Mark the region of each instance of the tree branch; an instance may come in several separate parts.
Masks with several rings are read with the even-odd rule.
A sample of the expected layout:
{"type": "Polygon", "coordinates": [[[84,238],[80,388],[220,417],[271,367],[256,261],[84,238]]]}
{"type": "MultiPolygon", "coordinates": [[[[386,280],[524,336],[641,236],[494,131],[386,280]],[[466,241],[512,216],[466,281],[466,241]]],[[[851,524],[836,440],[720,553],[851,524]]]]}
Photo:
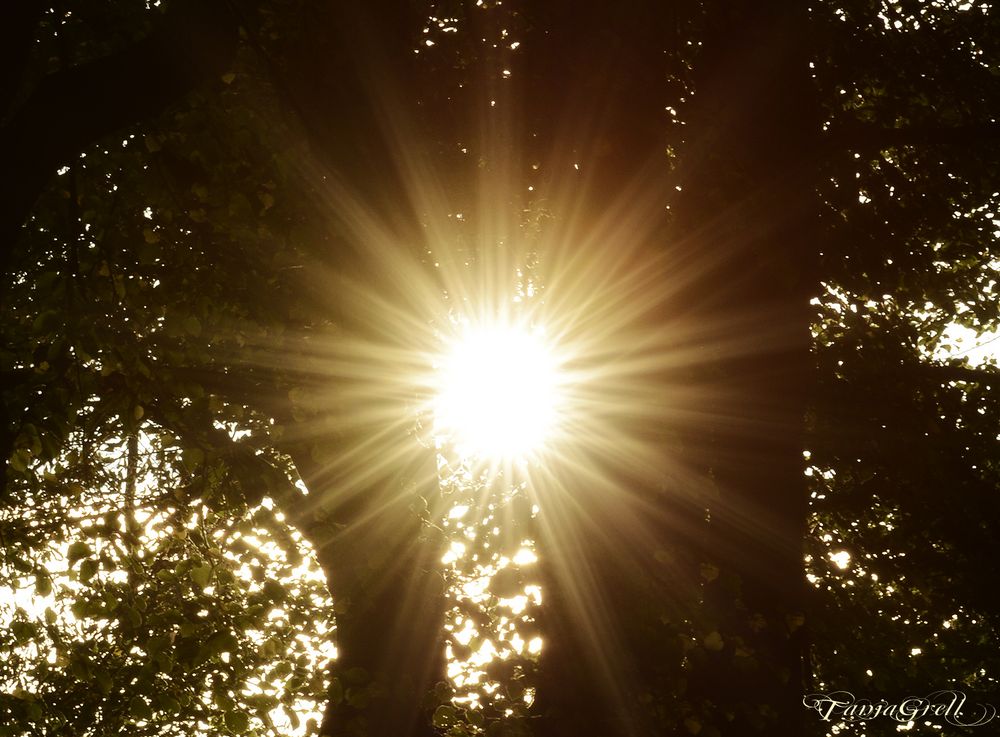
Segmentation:
{"type": "Polygon", "coordinates": [[[966,147],[1000,143],[1000,122],[984,123],[958,126],[916,125],[897,128],[887,128],[869,124],[855,123],[833,130],[826,138],[829,147],[838,149],[863,150],[877,150],[905,146],[946,146],[950,145],[966,147]]]}
{"type": "Polygon", "coordinates": [[[0,267],[5,275],[11,270],[12,243],[37,198],[58,166],[73,157],[89,144],[126,125],[158,113],[204,80],[225,71],[235,53],[238,39],[237,24],[223,0],[174,0],[148,37],[115,54],[46,77],[0,131],[0,244],[0,267]]]}
{"type": "Polygon", "coordinates": [[[960,382],[982,384],[988,388],[993,385],[1000,386],[1000,370],[994,367],[978,368],[948,364],[928,363],[919,365],[919,371],[930,375],[942,382],[960,382]]]}

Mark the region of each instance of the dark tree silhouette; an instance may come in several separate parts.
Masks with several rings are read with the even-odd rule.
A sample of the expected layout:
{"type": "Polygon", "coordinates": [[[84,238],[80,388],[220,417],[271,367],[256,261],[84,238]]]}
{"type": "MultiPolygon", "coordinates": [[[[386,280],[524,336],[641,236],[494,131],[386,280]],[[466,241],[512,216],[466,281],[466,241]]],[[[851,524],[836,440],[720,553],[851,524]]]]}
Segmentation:
{"type": "MultiPolygon", "coordinates": [[[[949,325],[996,330],[997,131],[996,12],[984,3],[962,8],[846,1],[809,9],[788,2],[456,3],[172,0],[153,10],[138,2],[105,2],[84,10],[19,3],[0,30],[2,347],[2,585],[55,595],[73,620],[10,608],[0,695],[0,735],[178,731],[271,729],[270,710],[308,697],[324,705],[315,728],[324,735],[803,735],[826,727],[800,703],[804,688],[847,688],[889,700],[946,687],[991,688],[998,595],[963,572],[995,557],[996,413],[994,369],[941,353],[949,325]],[[402,427],[376,430],[364,411],[381,403],[378,360],[336,375],[327,366],[346,359],[329,346],[376,338],[402,354],[411,335],[381,335],[359,293],[406,308],[416,287],[392,274],[385,250],[427,261],[430,208],[412,182],[426,164],[443,198],[481,226],[501,209],[505,237],[549,216],[584,255],[620,251],[624,269],[657,284],[630,323],[652,412],[623,409],[606,420],[606,435],[642,439],[643,463],[600,457],[605,484],[580,483],[559,527],[535,527],[543,568],[542,657],[498,668],[535,695],[528,719],[514,696],[508,714],[455,707],[444,658],[446,610],[438,470],[402,427]],[[320,631],[334,607],[338,658],[321,673],[294,633],[320,631]],[[482,171],[532,187],[483,206],[482,171]],[[281,583],[307,546],[324,583],[281,583]],[[169,530],[142,548],[144,514],[169,530]],[[628,223],[622,242],[598,244],[611,222],[628,223]],[[282,678],[282,691],[250,693],[244,683],[282,678]],[[239,540],[256,534],[274,542],[278,557],[239,540]],[[387,460],[364,455],[377,432],[387,460]],[[68,568],[60,580],[50,566],[61,554],[68,568]]],[[[430,244],[437,258],[476,259],[456,244],[430,244]]],[[[895,732],[889,721],[869,725],[872,734],[895,732]]]]}

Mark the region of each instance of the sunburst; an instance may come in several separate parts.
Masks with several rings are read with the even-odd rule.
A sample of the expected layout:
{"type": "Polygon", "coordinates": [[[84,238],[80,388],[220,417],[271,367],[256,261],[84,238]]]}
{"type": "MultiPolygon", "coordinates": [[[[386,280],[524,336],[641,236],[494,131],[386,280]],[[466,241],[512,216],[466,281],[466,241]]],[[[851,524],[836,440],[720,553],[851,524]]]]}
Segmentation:
{"type": "Polygon", "coordinates": [[[496,322],[485,324],[462,324],[456,336],[449,341],[439,363],[437,375],[438,385],[433,404],[435,432],[450,437],[461,455],[488,460],[520,460],[540,451],[556,429],[563,400],[562,390],[566,378],[561,375],[559,361],[541,326],[496,322]]]}

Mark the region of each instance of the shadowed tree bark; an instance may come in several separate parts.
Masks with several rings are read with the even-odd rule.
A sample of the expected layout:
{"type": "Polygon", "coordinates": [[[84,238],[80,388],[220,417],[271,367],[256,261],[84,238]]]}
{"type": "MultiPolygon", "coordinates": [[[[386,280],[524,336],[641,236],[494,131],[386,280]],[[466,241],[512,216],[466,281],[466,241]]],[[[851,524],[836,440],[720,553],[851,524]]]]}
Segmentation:
{"type": "Polygon", "coordinates": [[[694,673],[693,689],[733,709],[737,718],[719,728],[725,735],[772,731],[778,724],[785,735],[802,730],[805,629],[805,587],[802,549],[807,507],[803,457],[807,403],[813,376],[810,328],[814,313],[808,302],[819,289],[817,265],[824,240],[817,196],[821,119],[809,73],[808,24],[805,9],[785,4],[764,7],[739,1],[710,9],[702,48],[694,63],[693,101],[684,117],[692,136],[681,149],[680,193],[676,200],[675,238],[690,248],[711,250],[716,264],[695,287],[701,294],[683,294],[680,309],[693,304],[693,318],[730,333],[720,359],[711,357],[712,346],[706,344],[706,375],[713,377],[704,389],[715,401],[699,410],[712,418],[694,432],[706,439],[705,467],[719,486],[720,498],[707,508],[709,547],[702,552],[718,561],[721,576],[705,585],[705,603],[722,594],[728,615],[721,629],[724,649],[694,673]],[[759,667],[741,670],[739,648],[749,651],[759,667]],[[737,592],[719,592],[729,574],[736,574],[737,592]]]}
{"type": "Polygon", "coordinates": [[[663,303],[645,317],[649,330],[668,334],[674,327],[698,325],[700,330],[680,329],[695,345],[677,345],[697,356],[684,371],[657,378],[683,398],[669,411],[684,420],[670,429],[686,439],[682,464],[719,493],[713,501],[679,483],[664,493],[639,488],[643,480],[621,473],[625,496],[583,492],[587,518],[564,523],[600,530],[595,541],[560,556],[610,604],[593,615],[618,641],[601,643],[587,626],[565,566],[550,567],[544,614],[547,635],[538,700],[545,735],[661,733],[654,709],[642,706],[640,686],[681,667],[681,657],[642,615],[647,603],[695,598],[703,623],[713,623],[719,639],[695,645],[688,685],[673,684],[690,704],[714,703],[707,713],[691,713],[701,724],[710,719],[723,734],[798,733],[802,711],[804,578],[802,552],[807,496],[803,476],[804,422],[811,375],[809,298],[818,287],[815,263],[823,241],[814,192],[820,122],[809,77],[805,11],[746,3],[717,4],[685,21],[702,28],[698,52],[677,48],[682,8],[635,2],[612,12],[570,4],[549,4],[548,25],[536,40],[533,104],[542,148],[564,151],[579,148],[586,177],[579,210],[597,222],[628,192],[650,199],[655,192],[663,205],[643,233],[642,253],[662,253],[676,268],[677,283],[663,283],[663,303]],[[674,574],[652,573],[656,547],[629,532],[638,518],[661,544],[679,545],[682,551],[674,574]],[[693,59],[687,104],[680,104],[667,76],[667,53],[693,59]],[[675,172],[668,174],[665,106],[676,105],[685,124],[675,172]],[[718,568],[699,587],[699,563],[718,568]],[[742,653],[752,653],[755,669],[741,670],[742,653]],[[579,126],[567,133],[550,122],[568,120],[579,126]],[[610,664],[601,649],[623,652],[610,664]]]}
{"type": "MultiPolygon", "coordinates": [[[[371,737],[425,737],[436,733],[430,724],[433,685],[445,679],[443,628],[446,605],[438,540],[414,510],[423,497],[432,515],[439,512],[436,470],[431,453],[422,467],[395,469],[358,487],[341,461],[357,439],[327,421],[329,431],[288,449],[310,493],[309,507],[321,510],[323,523],[306,518],[301,523],[315,546],[338,610],[337,633],[338,659],[330,670],[335,682],[319,732],[325,736],[365,734],[371,737]],[[323,447],[330,463],[317,462],[314,450],[323,447]]],[[[403,248],[418,249],[424,235],[407,184],[396,133],[407,130],[415,156],[427,137],[419,134],[419,98],[413,50],[424,20],[414,5],[404,0],[361,6],[347,1],[310,6],[301,31],[268,65],[279,94],[307,136],[316,165],[314,180],[319,201],[331,192],[347,194],[351,201],[329,203],[325,208],[336,230],[314,247],[314,258],[355,287],[362,283],[391,301],[379,261],[350,218],[360,209],[403,248]]],[[[336,319],[345,333],[363,338],[370,329],[348,295],[341,296],[336,319]]],[[[330,285],[322,285],[318,301],[328,301],[330,285]]],[[[402,432],[397,444],[417,443],[402,432]]]]}

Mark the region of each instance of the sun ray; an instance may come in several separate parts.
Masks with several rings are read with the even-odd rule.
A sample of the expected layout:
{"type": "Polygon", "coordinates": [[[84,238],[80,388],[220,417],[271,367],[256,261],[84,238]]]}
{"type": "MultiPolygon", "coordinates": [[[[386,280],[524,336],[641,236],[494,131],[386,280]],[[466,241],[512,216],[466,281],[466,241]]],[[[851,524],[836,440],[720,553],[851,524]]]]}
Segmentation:
{"type": "MultiPolygon", "coordinates": [[[[679,242],[665,243],[664,182],[660,175],[644,170],[603,201],[595,194],[603,188],[588,165],[592,152],[561,144],[541,165],[546,179],[530,194],[520,174],[529,163],[515,145],[513,117],[502,96],[470,148],[482,162],[469,173],[470,191],[461,191],[420,140],[419,126],[392,97],[405,93],[378,80],[381,132],[394,157],[407,200],[391,218],[327,169],[301,171],[325,205],[342,261],[303,269],[302,286],[329,327],[286,334],[277,351],[272,335],[251,346],[252,363],[291,374],[305,387],[300,418],[285,430],[296,439],[320,444],[319,461],[339,502],[379,489],[380,498],[354,525],[375,527],[381,510],[398,500],[383,490],[419,457],[437,455],[436,483],[451,506],[467,508],[463,516],[440,522],[463,546],[489,538],[491,556],[506,543],[502,532],[515,500],[530,500],[535,527],[532,552],[576,612],[585,659],[623,703],[627,652],[616,640],[614,602],[579,561],[595,560],[595,549],[624,567],[649,564],[639,554],[663,547],[665,532],[679,539],[696,535],[698,529],[666,511],[686,505],[690,510],[715,491],[697,464],[699,438],[670,436],[670,426],[715,428],[731,422],[725,402],[700,375],[706,361],[751,354],[759,349],[739,326],[744,318],[758,325],[760,315],[709,319],[712,294],[697,292],[726,256],[700,246],[699,233],[679,242]],[[530,234],[522,223],[536,214],[546,224],[530,234]],[[478,466],[463,455],[480,455],[478,466]]],[[[487,579],[501,569],[488,559],[474,561],[454,555],[453,587],[487,579]]],[[[572,120],[571,128],[596,142],[600,120],[572,120]]],[[[396,496],[415,495],[411,487],[395,483],[396,496]]],[[[741,518],[748,527],[756,523],[750,512],[741,518]]]]}
{"type": "Polygon", "coordinates": [[[546,342],[541,327],[500,323],[476,325],[465,323],[448,343],[438,368],[439,378],[433,409],[436,430],[444,436],[451,436],[460,454],[477,456],[486,459],[518,459],[539,452],[556,429],[560,407],[561,378],[557,358],[546,342]]]}

